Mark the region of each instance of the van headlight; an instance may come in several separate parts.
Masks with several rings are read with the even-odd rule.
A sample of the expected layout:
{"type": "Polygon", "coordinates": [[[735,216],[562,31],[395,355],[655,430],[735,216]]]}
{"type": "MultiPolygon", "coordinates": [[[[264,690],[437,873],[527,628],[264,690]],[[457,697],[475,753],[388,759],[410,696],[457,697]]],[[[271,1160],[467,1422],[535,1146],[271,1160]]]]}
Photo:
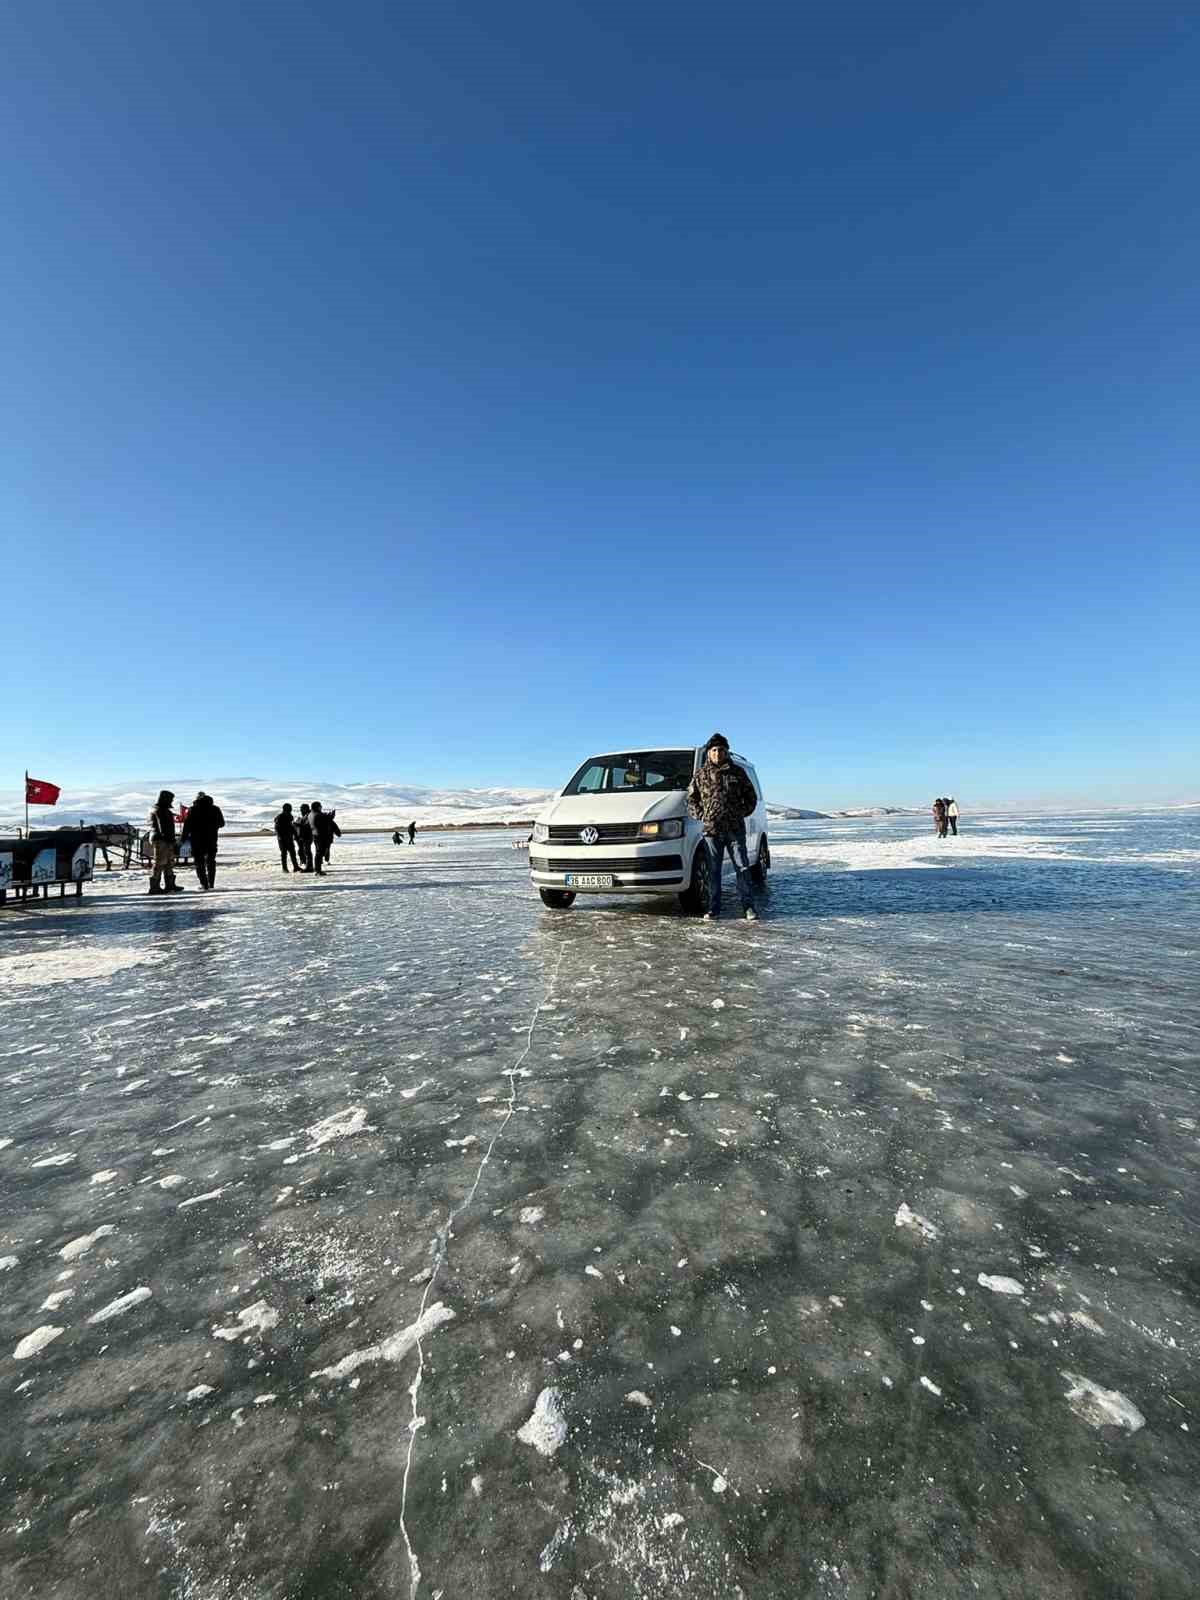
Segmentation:
{"type": "Polygon", "coordinates": [[[541,843],[547,842],[549,838],[549,830],[548,825],[537,821],[534,825],[532,835],[534,842],[541,843]]]}
{"type": "Polygon", "coordinates": [[[683,820],[679,818],[674,818],[661,821],[644,822],[640,825],[639,836],[643,838],[660,839],[680,838],[683,834],[684,826],[683,820]]]}

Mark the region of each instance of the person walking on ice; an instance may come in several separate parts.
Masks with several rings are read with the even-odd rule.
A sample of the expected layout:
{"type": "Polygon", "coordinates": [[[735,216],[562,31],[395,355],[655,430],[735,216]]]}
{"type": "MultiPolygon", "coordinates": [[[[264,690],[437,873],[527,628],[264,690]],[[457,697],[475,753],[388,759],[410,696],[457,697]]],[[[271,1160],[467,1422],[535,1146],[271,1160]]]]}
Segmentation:
{"type": "Polygon", "coordinates": [[[408,838],[408,843],[410,846],[414,843],[417,830],[417,826],[415,821],[411,821],[407,828],[408,838]]]}
{"type": "Polygon", "coordinates": [[[292,870],[298,874],[301,870],[300,864],[297,858],[295,836],[295,825],[291,803],[285,803],[274,821],[274,829],[277,840],[283,873],[288,874],[288,860],[291,860],[292,870]]]}
{"type": "Polygon", "coordinates": [[[302,803],[299,818],[296,824],[296,836],[302,872],[313,872],[313,854],[312,850],[313,834],[311,819],[311,809],[309,803],[302,803]]]}
{"type": "Polygon", "coordinates": [[[323,863],[328,863],[333,836],[341,836],[341,831],[334,818],[334,814],[324,812],[320,802],[313,802],[310,814],[313,836],[314,875],[323,875],[323,863]]]}
{"type": "Polygon", "coordinates": [[[958,827],[959,809],[955,798],[949,797],[947,804],[946,813],[951,833],[955,838],[958,834],[958,827]]]}
{"type": "Polygon", "coordinates": [[[689,815],[704,823],[704,847],[709,850],[712,865],[710,907],[703,920],[719,919],[722,899],[722,861],[727,851],[735,869],[739,895],[745,920],[756,921],[746,844],[746,819],[756,808],[758,796],[745,769],[730,759],[728,739],[716,732],[707,742],[701,765],[692,779],[687,798],[689,815]]]}

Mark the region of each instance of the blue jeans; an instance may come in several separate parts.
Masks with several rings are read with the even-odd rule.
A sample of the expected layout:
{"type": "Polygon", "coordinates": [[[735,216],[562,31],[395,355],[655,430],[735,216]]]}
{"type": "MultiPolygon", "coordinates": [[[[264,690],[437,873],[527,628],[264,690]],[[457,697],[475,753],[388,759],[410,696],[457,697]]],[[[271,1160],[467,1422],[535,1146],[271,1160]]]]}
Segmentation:
{"type": "Polygon", "coordinates": [[[710,913],[715,918],[720,916],[722,897],[722,863],[726,850],[735,869],[739,896],[744,912],[752,907],[753,899],[747,854],[746,832],[744,824],[735,830],[705,837],[705,844],[709,852],[712,870],[710,913]]]}

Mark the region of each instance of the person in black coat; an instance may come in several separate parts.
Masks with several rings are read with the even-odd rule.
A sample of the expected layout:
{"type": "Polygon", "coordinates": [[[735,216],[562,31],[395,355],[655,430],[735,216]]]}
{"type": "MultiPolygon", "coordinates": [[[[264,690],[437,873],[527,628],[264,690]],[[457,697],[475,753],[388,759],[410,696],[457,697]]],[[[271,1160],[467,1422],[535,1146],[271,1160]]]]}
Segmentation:
{"type": "Polygon", "coordinates": [[[207,793],[200,790],[188,812],[182,828],[181,842],[190,841],[197,878],[201,888],[207,890],[214,887],[219,830],[225,826],[225,819],[221,810],[207,793]]]}
{"type": "Polygon", "coordinates": [[[291,805],[286,802],[274,820],[274,829],[280,854],[282,870],[286,874],[288,870],[288,861],[290,856],[293,871],[299,873],[301,869],[296,853],[295,826],[291,805]]]}
{"type": "Polygon", "coordinates": [[[300,871],[313,872],[313,831],[311,819],[311,806],[307,803],[302,803],[299,816],[295,824],[295,833],[301,866],[300,871]]]}
{"type": "Polygon", "coordinates": [[[334,812],[325,813],[320,802],[313,802],[310,815],[313,834],[314,858],[314,870],[317,875],[323,875],[323,863],[329,861],[331,844],[334,837],[340,837],[341,831],[336,823],[334,812]]]}

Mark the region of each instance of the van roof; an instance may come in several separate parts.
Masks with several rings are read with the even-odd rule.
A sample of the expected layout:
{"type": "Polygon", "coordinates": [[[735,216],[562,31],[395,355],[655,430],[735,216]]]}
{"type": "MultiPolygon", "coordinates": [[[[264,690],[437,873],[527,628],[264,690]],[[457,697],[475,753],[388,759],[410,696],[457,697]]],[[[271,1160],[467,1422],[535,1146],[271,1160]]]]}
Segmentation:
{"type": "Polygon", "coordinates": [[[686,741],[680,741],[676,743],[638,743],[630,744],[607,751],[593,752],[593,759],[606,759],[614,756],[635,753],[649,753],[659,751],[677,751],[694,750],[699,747],[686,741]]]}
{"type": "MultiPolygon", "coordinates": [[[[628,745],[606,752],[595,752],[587,759],[610,759],[615,756],[638,753],[651,753],[657,751],[682,751],[689,750],[694,753],[707,747],[703,744],[699,745],[681,742],[676,744],[636,744],[628,745]]],[[[730,755],[743,764],[751,765],[748,758],[730,749],[730,755]]]]}

